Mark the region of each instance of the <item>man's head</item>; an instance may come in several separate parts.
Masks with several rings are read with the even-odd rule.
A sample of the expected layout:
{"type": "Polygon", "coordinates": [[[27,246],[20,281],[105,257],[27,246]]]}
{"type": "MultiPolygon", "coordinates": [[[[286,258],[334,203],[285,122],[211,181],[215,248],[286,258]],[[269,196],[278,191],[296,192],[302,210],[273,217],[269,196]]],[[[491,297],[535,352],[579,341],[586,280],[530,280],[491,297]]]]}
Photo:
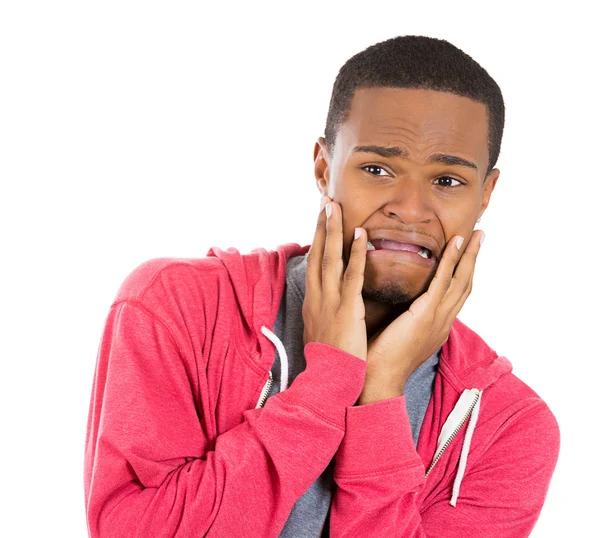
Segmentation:
{"type": "Polygon", "coordinates": [[[504,122],[504,105],[500,89],[487,72],[466,54],[446,41],[420,36],[400,36],[374,45],[350,58],[341,69],[334,84],[325,131],[325,138],[320,137],[315,145],[315,173],[319,190],[334,199],[342,208],[344,232],[344,260],[348,262],[355,226],[364,227],[370,239],[379,236],[400,241],[408,236],[430,246],[436,259],[430,264],[408,261],[407,257],[373,255],[367,257],[363,295],[366,299],[389,304],[407,304],[425,292],[434,274],[446,244],[456,234],[465,238],[462,250],[466,248],[477,220],[485,211],[500,172],[494,167],[499,154],[504,122]]]}

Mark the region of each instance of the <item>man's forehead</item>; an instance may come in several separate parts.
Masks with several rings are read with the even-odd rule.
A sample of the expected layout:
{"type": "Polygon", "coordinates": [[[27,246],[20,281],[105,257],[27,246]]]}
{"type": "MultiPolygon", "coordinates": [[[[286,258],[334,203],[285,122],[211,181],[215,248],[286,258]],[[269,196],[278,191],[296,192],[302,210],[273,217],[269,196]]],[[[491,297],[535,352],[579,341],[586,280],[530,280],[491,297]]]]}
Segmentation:
{"type": "Polygon", "coordinates": [[[488,122],[485,105],[460,96],[431,90],[388,88],[369,88],[358,90],[354,97],[348,118],[341,127],[339,134],[347,156],[350,157],[356,146],[374,145],[400,147],[404,156],[410,155],[410,149],[406,146],[421,146],[425,150],[467,153],[473,158],[482,162],[487,159],[488,122]]]}
{"type": "Polygon", "coordinates": [[[349,112],[348,121],[356,128],[383,132],[406,131],[433,133],[437,130],[441,132],[461,133],[467,131],[487,131],[487,115],[485,105],[464,97],[445,92],[417,89],[391,88],[369,88],[358,90],[353,98],[349,112]]]}
{"type": "Polygon", "coordinates": [[[372,112],[390,113],[396,110],[404,112],[424,107],[430,111],[452,113],[469,111],[473,113],[485,113],[486,108],[484,104],[464,96],[457,95],[453,93],[429,89],[413,88],[372,87],[368,88],[358,88],[353,95],[350,109],[360,111],[365,108],[372,112]]]}

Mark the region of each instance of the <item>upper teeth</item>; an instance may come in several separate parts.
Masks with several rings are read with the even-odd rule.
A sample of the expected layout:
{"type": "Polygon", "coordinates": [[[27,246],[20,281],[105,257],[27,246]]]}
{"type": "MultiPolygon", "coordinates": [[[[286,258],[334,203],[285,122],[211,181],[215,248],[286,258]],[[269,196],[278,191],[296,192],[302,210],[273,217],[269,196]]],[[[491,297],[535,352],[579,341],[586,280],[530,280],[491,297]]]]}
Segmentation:
{"type": "Polygon", "coordinates": [[[371,242],[369,240],[367,243],[367,250],[375,250],[375,248],[371,242]]]}

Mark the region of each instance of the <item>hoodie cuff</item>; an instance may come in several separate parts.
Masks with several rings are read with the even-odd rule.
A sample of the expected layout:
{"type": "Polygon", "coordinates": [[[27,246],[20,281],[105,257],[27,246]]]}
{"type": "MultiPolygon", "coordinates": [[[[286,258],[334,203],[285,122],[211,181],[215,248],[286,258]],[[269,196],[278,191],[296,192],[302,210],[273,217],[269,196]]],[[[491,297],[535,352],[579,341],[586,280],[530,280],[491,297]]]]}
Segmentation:
{"type": "Polygon", "coordinates": [[[306,369],[298,374],[289,388],[278,394],[282,399],[293,405],[299,405],[310,410],[314,414],[331,423],[340,429],[344,429],[347,407],[355,404],[361,394],[366,377],[367,363],[358,357],[333,346],[320,342],[309,342],[304,347],[304,354],[306,362],[306,369]]]}
{"type": "Polygon", "coordinates": [[[388,471],[392,472],[398,469],[420,465],[424,468],[422,461],[415,448],[406,403],[406,395],[396,397],[364,405],[347,408],[345,435],[337,452],[334,474],[334,479],[388,471]]]}

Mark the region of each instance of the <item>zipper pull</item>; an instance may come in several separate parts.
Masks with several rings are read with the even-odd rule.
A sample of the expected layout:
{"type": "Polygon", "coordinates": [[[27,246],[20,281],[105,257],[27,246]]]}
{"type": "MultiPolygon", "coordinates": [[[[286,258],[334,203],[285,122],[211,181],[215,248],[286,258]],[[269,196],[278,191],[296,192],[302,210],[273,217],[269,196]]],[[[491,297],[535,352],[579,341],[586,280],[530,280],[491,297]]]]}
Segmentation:
{"type": "Polygon", "coordinates": [[[269,378],[263,388],[259,397],[259,399],[255,408],[261,408],[265,404],[268,394],[273,383],[273,379],[272,372],[270,369],[269,374],[269,378]]]}
{"type": "Polygon", "coordinates": [[[481,393],[479,389],[474,388],[472,389],[465,389],[442,427],[438,440],[435,456],[433,461],[425,475],[426,477],[433,468],[449,445],[456,436],[469,417],[479,398],[481,393]]]}

